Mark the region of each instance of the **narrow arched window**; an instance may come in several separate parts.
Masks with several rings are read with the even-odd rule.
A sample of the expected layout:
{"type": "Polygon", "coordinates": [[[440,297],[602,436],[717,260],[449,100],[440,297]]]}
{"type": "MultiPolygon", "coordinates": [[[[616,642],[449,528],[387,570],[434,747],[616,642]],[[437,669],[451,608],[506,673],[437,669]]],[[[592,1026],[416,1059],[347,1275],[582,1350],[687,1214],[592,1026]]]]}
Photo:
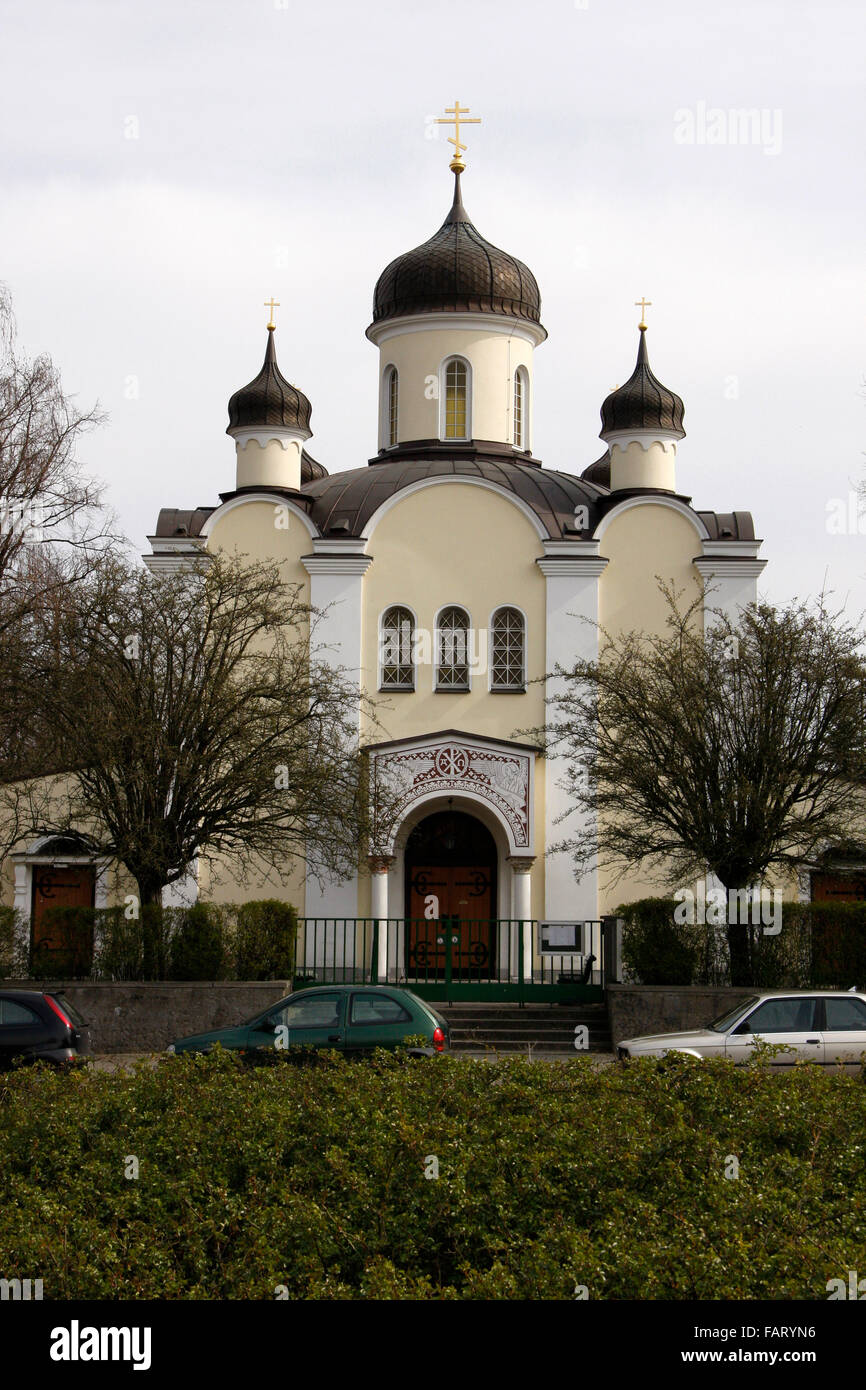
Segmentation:
{"type": "Polygon", "coordinates": [[[410,609],[400,606],[392,606],[383,615],[380,632],[380,690],[414,690],[414,663],[413,659],[414,619],[410,609]]]}
{"type": "Polygon", "coordinates": [[[491,690],[523,691],[525,687],[525,624],[523,616],[518,610],[510,607],[503,607],[494,612],[492,628],[491,673],[491,690]]]}
{"type": "Polygon", "coordinates": [[[437,654],[436,689],[446,691],[466,690],[470,689],[469,670],[469,617],[465,611],[456,607],[449,607],[441,613],[437,627],[437,654]]]}
{"type": "Polygon", "coordinates": [[[518,369],[515,373],[514,380],[513,423],[513,439],[514,447],[522,450],[527,447],[525,442],[526,432],[526,396],[524,376],[522,370],[518,369]]]}
{"type": "Polygon", "coordinates": [[[388,412],[388,446],[392,447],[398,443],[398,394],[399,390],[398,375],[396,368],[392,368],[389,373],[388,382],[387,408],[388,412]]]}
{"type": "Polygon", "coordinates": [[[445,392],[444,435],[446,439],[467,439],[468,405],[467,365],[458,359],[451,359],[447,364],[445,374],[445,392]]]}

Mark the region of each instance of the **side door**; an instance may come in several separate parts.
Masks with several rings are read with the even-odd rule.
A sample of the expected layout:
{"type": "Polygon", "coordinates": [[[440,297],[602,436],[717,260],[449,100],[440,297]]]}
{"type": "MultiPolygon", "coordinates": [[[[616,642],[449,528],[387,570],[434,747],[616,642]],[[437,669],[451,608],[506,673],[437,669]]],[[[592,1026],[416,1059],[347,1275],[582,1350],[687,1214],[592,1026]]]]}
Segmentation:
{"type": "Polygon", "coordinates": [[[0,997],[0,1065],[9,1066],[16,1057],[32,1055],[49,1041],[51,1030],[34,1009],[18,1000],[0,997]]]}
{"type": "Polygon", "coordinates": [[[267,1023],[250,1026],[246,1045],[251,1048],[270,1047],[280,1050],[299,1047],[304,1047],[341,1050],[345,1043],[344,1013],[345,1009],[345,994],[318,988],[274,1008],[267,1016],[267,1023]]]}
{"type": "Polygon", "coordinates": [[[786,996],[764,1000],[756,1005],[726,1038],[725,1054],[737,1063],[744,1063],[751,1057],[756,1037],[768,1043],[785,1047],[786,1051],[775,1056],[771,1065],[782,1069],[793,1066],[799,1061],[809,1061],[824,1064],[824,1040],[820,1030],[819,999],[809,996],[786,996]]]}
{"type": "Polygon", "coordinates": [[[351,995],[346,1035],[346,1049],[354,1053],[362,1053],[378,1047],[393,1048],[405,1037],[424,1032],[423,1025],[419,1024],[399,999],[388,994],[358,991],[351,995]]]}
{"type": "Polygon", "coordinates": [[[858,1072],[866,1047],[866,1002],[856,995],[847,994],[834,997],[825,996],[822,1002],[825,1010],[824,1029],[825,1066],[829,1067],[842,1066],[846,1072],[858,1072]]]}

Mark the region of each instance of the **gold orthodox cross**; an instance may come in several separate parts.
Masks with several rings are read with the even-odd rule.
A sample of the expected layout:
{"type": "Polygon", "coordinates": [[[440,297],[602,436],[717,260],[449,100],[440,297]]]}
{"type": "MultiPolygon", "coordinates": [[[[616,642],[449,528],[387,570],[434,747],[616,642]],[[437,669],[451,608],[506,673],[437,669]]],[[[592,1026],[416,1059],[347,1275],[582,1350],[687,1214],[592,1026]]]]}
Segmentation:
{"type": "Polygon", "coordinates": [[[267,325],[268,330],[275,331],[274,312],[274,307],[280,307],[280,301],[274,301],[272,296],[269,301],[264,302],[264,306],[270,309],[269,321],[267,325]]]}
{"type": "Polygon", "coordinates": [[[641,307],[641,321],[639,325],[639,329],[646,329],[647,325],[645,321],[645,309],[652,306],[652,301],[646,301],[644,297],[639,301],[635,301],[635,307],[641,307]]]}
{"type": "Polygon", "coordinates": [[[446,116],[437,118],[437,124],[453,124],[455,128],[455,137],[447,137],[449,142],[453,144],[455,148],[454,157],[449,167],[455,172],[462,172],[465,166],[459,155],[468,147],[460,142],[460,128],[461,124],[481,123],[481,118],[468,117],[467,114],[470,108],[461,108],[459,100],[456,100],[454,106],[446,109],[446,116]]]}

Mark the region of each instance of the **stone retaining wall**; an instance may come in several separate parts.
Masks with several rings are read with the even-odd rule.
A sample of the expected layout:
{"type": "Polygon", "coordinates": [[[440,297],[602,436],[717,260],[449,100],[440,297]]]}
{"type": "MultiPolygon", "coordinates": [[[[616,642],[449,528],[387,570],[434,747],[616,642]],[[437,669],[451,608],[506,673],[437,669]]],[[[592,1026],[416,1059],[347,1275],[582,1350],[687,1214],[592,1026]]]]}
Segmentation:
{"type": "Polygon", "coordinates": [[[89,1024],[94,1053],[162,1052],[172,1040],[188,1035],[244,1022],[291,992],[291,981],[247,982],[76,982],[19,980],[2,982],[5,989],[27,989],[62,993],[89,1024]]]}
{"type": "Polygon", "coordinates": [[[688,987],[625,985],[607,985],[606,996],[611,1032],[614,1048],[622,1038],[651,1034],[672,1032],[703,1026],[720,1016],[738,1002],[758,992],[754,989],[742,988],[692,986],[688,987]]]}

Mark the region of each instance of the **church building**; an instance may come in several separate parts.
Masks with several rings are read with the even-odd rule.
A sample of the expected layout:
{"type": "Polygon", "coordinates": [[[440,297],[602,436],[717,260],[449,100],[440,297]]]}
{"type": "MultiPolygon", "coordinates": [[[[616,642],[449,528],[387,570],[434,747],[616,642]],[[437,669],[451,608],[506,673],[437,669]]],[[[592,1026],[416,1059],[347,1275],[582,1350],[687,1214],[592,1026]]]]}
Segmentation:
{"type": "MultiPolygon", "coordinates": [[[[478,232],[463,202],[459,104],[455,103],[451,203],[433,236],[392,259],[377,279],[367,337],[377,353],[378,437],[355,467],[333,473],[310,455],[312,403],[278,366],[273,299],[261,371],[229,398],[227,431],[235,446],[234,472],[225,460],[225,490],[207,506],[162,508],[145,562],[153,572],[188,565],[194,556],[221,551],[277,560],[308,603],[322,613],[317,642],[379,702],[379,728],[368,729],[359,708],[358,736],[396,791],[398,812],[386,842],[355,877],[322,887],[311,873],[277,889],[307,921],[396,920],[407,925],[376,947],[390,978],[411,976],[410,963],[440,969],[442,954],[494,976],[514,976],[516,939],[521,971],[531,979],[543,948],[539,933],[515,936],[508,924],[545,921],[597,923],[621,902],[658,890],[626,879],[611,887],[594,871],[576,879],[569,857],[548,849],[570,831],[560,761],[544,757],[525,731],[544,725],[552,670],[598,654],[599,629],[661,631],[666,615],[656,576],[691,595],[701,583],[712,587],[712,605],[732,611],[753,600],[764,563],[749,512],[697,510],[677,486],[677,451],[685,436],[683,400],[657,378],[650,364],[643,299],[636,343],[622,343],[623,365],[637,352],[632,375],[601,403],[602,455],[576,473],[534,455],[534,357],[546,344],[538,282],[528,265],[478,232]],[[438,924],[455,924],[447,941],[438,924]]],[[[38,880],[52,867],[52,847],[34,842],[14,856],[15,904],[25,918],[38,911],[38,880]]],[[[273,884],[242,888],[200,863],[177,890],[173,901],[274,896],[273,884]]],[[[66,853],[64,869],[97,907],[123,900],[103,864],[89,867],[66,853]]],[[[373,948],[350,945],[330,943],[331,958],[373,948]]],[[[302,380],[303,363],[288,368],[302,380]]]]}
{"type": "Polygon", "coordinates": [[[685,435],[683,401],[650,367],[646,321],[639,321],[634,371],[601,405],[602,455],[577,474],[541,462],[534,449],[534,356],[546,341],[537,278],[523,261],[488,241],[475,227],[463,202],[460,125],[456,126],[452,200],[441,227],[427,240],[393,259],[378,276],[367,337],[378,353],[378,437],[372,458],[333,474],[310,455],[312,403],[281,372],[272,317],[261,371],[229,400],[227,432],[235,442],[236,466],[217,504],[192,510],[162,509],[146,563],[153,569],[183,564],[203,547],[279,558],[314,606],[327,612],[318,637],[381,703],[380,720],[389,737],[369,736],[359,716],[359,737],[387,767],[398,792],[399,815],[385,849],[356,878],[320,889],[311,879],[291,898],[305,918],[423,918],[431,902],[447,918],[593,920],[646,888],[621,882],[610,891],[594,872],[577,881],[567,856],[545,853],[567,830],[560,767],[518,733],[545,723],[545,673],[597,653],[598,628],[660,630],[665,617],[655,575],[693,594],[699,581],[713,586],[713,605],[732,610],[753,600],[763,565],[749,512],[697,510],[677,485],[677,450],[685,435]],[[274,528],[275,500],[289,509],[289,527],[274,528]]]}

